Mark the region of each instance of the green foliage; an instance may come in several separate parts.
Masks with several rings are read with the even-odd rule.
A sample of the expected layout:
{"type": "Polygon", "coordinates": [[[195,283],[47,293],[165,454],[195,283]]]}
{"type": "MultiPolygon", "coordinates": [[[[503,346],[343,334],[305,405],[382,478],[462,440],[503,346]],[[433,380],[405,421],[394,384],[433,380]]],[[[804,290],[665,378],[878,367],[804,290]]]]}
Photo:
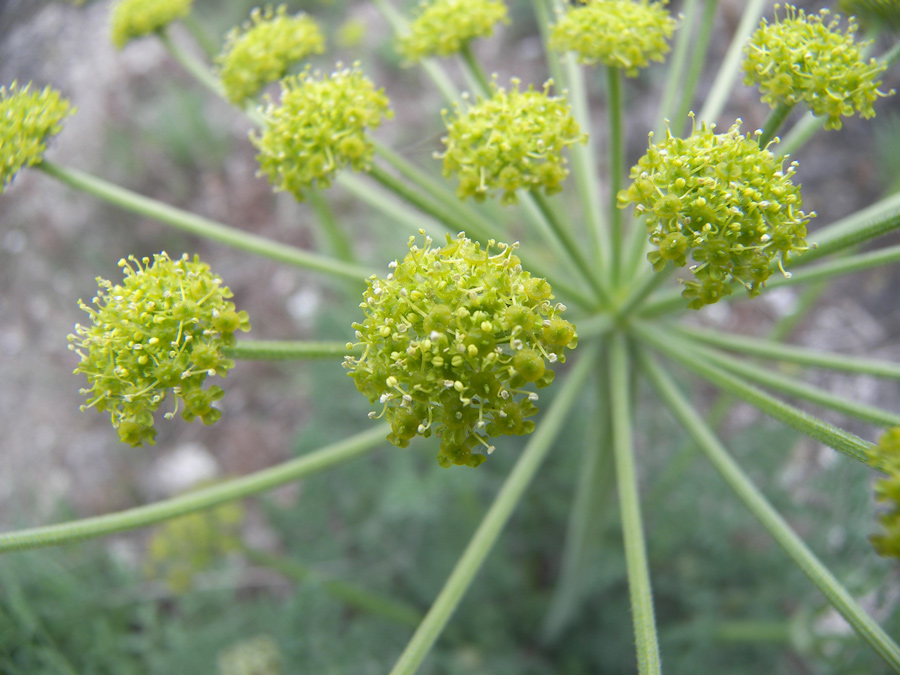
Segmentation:
{"type": "Polygon", "coordinates": [[[736,280],[743,284],[751,297],[759,294],[771,272],[771,263],[776,259],[780,265],[789,260],[792,253],[806,251],[806,226],[809,216],[801,210],[802,202],[799,189],[791,179],[796,170],[796,162],[783,171],[783,161],[750,137],[740,134],[738,121],[726,134],[715,134],[713,126],[702,125],[686,139],[674,138],[668,130],[665,141],[650,146],[648,151],[631,170],[632,185],[618,194],[619,207],[635,204],[635,216],[643,216],[654,250],[647,257],[658,272],[670,261],[676,266],[686,266],[688,254],[695,263],[690,269],[697,281],[686,281],[683,295],[694,309],[716,302],[731,293],[730,282],[736,280]]]}
{"type": "Polygon", "coordinates": [[[501,193],[501,202],[508,205],[517,203],[516,191],[520,189],[544,190],[548,195],[559,192],[568,172],[562,150],[577,143],[586,143],[586,137],[579,128],[564,97],[549,97],[550,80],[545,85],[542,93],[530,86],[524,93],[519,90],[520,81],[514,78],[509,91],[492,83],[493,93],[489,99],[480,99],[464,111],[457,105],[453,119],[444,111],[444,119],[449,134],[443,139],[446,149],[438,157],[443,159],[443,172],[445,177],[457,176],[459,183],[457,193],[461,200],[472,197],[478,202],[498,191],[501,193]]]}
{"type": "Polygon", "coordinates": [[[552,27],[549,44],[550,48],[561,52],[574,51],[581,63],[592,64],[599,62],[609,67],[621,69],[630,77],[637,76],[640,69],[645,68],[653,61],[662,62],[669,49],[667,41],[675,31],[676,23],[665,8],[666,2],[651,2],[647,0],[599,0],[569,9],[552,27]]]}
{"type": "Polygon", "coordinates": [[[49,139],[61,131],[63,119],[75,112],[68,101],[57,91],[48,86],[38,92],[30,90],[31,83],[19,88],[15,81],[8,88],[0,85],[0,195],[13,179],[18,171],[25,167],[32,166],[41,162],[49,139]]]}
{"type": "Polygon", "coordinates": [[[86,407],[110,412],[112,425],[118,430],[121,441],[136,446],[154,442],[155,432],[153,415],[170,391],[176,400],[175,409],[165,417],[173,417],[180,401],[184,408],[181,414],[187,422],[199,418],[206,424],[213,424],[222,413],[211,405],[225,393],[219,386],[202,389],[207,376],[225,376],[235,363],[223,356],[222,348],[234,343],[234,332],[250,330],[249,320],[246,311],[237,312],[233,303],[226,300],[233,294],[211,270],[195,256],[192,262],[185,254],[175,262],[164,252],[152,258],[120,260],[125,276],[123,285],[115,285],[101,278],[96,279],[100,288],[93,302],[96,309],[80,301],[80,306],[91,318],[91,326],[75,325],[75,333],[68,336],[70,347],[82,358],[75,372],[86,374],[90,387],[81,391],[89,398],[86,407]]]}
{"type": "Polygon", "coordinates": [[[744,64],[745,84],[759,86],[763,101],[774,107],[780,104],[792,106],[801,101],[805,102],[816,116],[826,117],[825,127],[831,129],[841,129],[843,117],[851,117],[856,111],[864,118],[874,117],[873,103],[880,97],[889,95],[878,90],[881,83],[879,77],[887,65],[875,59],[866,60],[861,52],[868,44],[856,44],[854,36],[859,27],[851,18],[847,32],[840,31],[838,18],[828,21],[830,11],[823,9],[816,15],[809,15],[791,5],[784,5],[785,16],[770,24],[764,20],[747,45],[744,64]]]}
{"type": "Polygon", "coordinates": [[[329,187],[336,172],[347,166],[357,171],[367,171],[374,152],[373,144],[366,138],[366,130],[378,128],[384,118],[390,118],[389,101],[382,89],[377,89],[356,64],[351,68],[340,68],[327,77],[314,74],[307,68],[303,74],[283,79],[280,104],[271,103],[264,112],[265,126],[261,134],[250,136],[259,150],[258,159],[261,171],[277,189],[291,192],[301,202],[309,190],[329,187]]]}
{"type": "Polygon", "coordinates": [[[476,38],[490,37],[493,33],[495,24],[499,22],[508,23],[506,4],[500,0],[423,0],[420,5],[419,13],[410,25],[409,33],[401,37],[397,44],[398,51],[409,61],[414,62],[430,56],[447,56],[457,53],[470,41],[476,38]]]}
{"type": "Polygon", "coordinates": [[[112,8],[111,21],[111,40],[118,49],[122,49],[131,40],[143,37],[163,29],[171,23],[189,15],[191,10],[192,0],[121,0],[112,8]]]}
{"type": "Polygon", "coordinates": [[[432,248],[429,236],[421,249],[410,236],[409,252],[402,262],[391,263],[392,272],[386,279],[370,278],[361,306],[367,318],[361,323],[353,323],[359,343],[366,349],[360,358],[346,357],[345,364],[358,389],[372,402],[384,404],[381,413],[393,426],[388,441],[405,448],[415,436],[430,437],[434,432],[442,439],[437,461],[443,466],[458,465],[479,466],[494,449],[488,439],[501,435],[521,435],[533,432],[535,423],[525,418],[535,415],[537,395],[523,389],[529,382],[541,387],[549,385],[555,373],[546,364],[565,361],[565,349],[578,345],[574,326],[558,316],[566,307],[551,303],[552,290],[547,281],[524,271],[512,245],[490,241],[485,249],[460,234],[455,240],[448,235],[445,247],[432,248]]]}
{"type": "Polygon", "coordinates": [[[288,15],[286,5],[280,5],[277,10],[268,5],[265,9],[254,8],[249,21],[240,28],[232,29],[226,36],[222,51],[216,58],[220,77],[227,96],[233,103],[240,104],[257,95],[266,84],[283,78],[292,66],[311,54],[322,54],[325,49],[325,40],[316,21],[306,14],[288,15]]]}

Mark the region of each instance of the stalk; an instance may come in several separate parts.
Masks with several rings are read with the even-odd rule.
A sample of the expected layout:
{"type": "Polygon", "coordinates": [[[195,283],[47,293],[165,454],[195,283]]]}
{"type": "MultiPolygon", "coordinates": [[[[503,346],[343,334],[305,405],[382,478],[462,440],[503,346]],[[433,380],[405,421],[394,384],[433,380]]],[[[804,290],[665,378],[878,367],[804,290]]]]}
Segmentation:
{"type": "Polygon", "coordinates": [[[714,25],[715,14],[718,6],[718,0],[705,0],[703,13],[697,34],[689,70],[684,88],[680,105],[675,118],[675,129],[684,129],[684,121],[691,109],[691,105],[704,68],[707,62],[708,49],[714,25]]]}
{"type": "Polygon", "coordinates": [[[569,375],[529,441],[520,457],[434,602],[390,673],[394,675],[411,675],[415,673],[440,635],[522,497],[552,446],[569,412],[576,402],[596,359],[596,349],[581,358],[569,375]]]}
{"type": "Polygon", "coordinates": [[[379,426],[284,463],[243,477],[230,480],[171,499],[110,514],[63,523],[0,534],[0,553],[59,545],[139,528],[217,506],[224,503],[257,494],[359,457],[382,443],[390,428],[388,424],[379,426]]]}
{"type": "Polygon", "coordinates": [[[794,106],[781,102],[773,109],[765,123],[758,141],[761,148],[765,148],[772,140],[780,127],[787,118],[794,106]]]}
{"type": "Polygon", "coordinates": [[[45,160],[35,167],[70,187],[84,192],[126,210],[153,219],[180,230],[248,252],[296,267],[312,270],[354,281],[363,281],[373,273],[370,269],[358,265],[336,260],[248,233],[143,196],[88,174],[52,163],[45,160]]]}
{"type": "Polygon", "coordinates": [[[223,349],[224,354],[229,358],[244,360],[256,360],[279,361],[330,358],[339,358],[359,350],[357,348],[349,349],[347,343],[339,342],[273,341],[260,341],[240,340],[234,345],[223,349]]]}
{"type": "Polygon", "coordinates": [[[622,187],[624,171],[624,151],[625,141],[623,120],[622,116],[624,105],[622,94],[622,73],[620,68],[607,67],[609,124],[609,196],[610,248],[610,274],[612,285],[617,287],[621,274],[621,259],[624,254],[621,212],[617,205],[617,196],[622,187]]]}
{"type": "Polygon", "coordinates": [[[643,675],[661,674],[661,667],[652,593],[639,500],[637,477],[633,451],[629,377],[630,366],[624,336],[618,333],[612,340],[609,357],[609,395],[611,402],[612,437],[627,570],[639,673],[643,675]]]}

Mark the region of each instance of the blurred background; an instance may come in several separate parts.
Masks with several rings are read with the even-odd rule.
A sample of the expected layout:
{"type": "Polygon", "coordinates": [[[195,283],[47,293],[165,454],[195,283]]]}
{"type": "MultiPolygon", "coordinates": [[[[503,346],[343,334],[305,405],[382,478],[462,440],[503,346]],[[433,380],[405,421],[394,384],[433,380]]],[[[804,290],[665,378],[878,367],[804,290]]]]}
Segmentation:
{"type": "MultiPolygon", "coordinates": [[[[439,469],[426,442],[405,451],[390,449],[204,519],[0,560],[0,673],[159,673],[274,672],[295,673],[383,673],[406,643],[416,616],[427,609],[516,457],[515,443],[476,472],[439,469]],[[256,658],[269,670],[226,670],[256,658]]],[[[96,293],[95,276],[119,280],[118,259],[130,255],[198,253],[234,292],[237,308],[250,310],[254,339],[350,339],[360,290],[189,237],[67,189],[37,171],[24,171],[0,198],[0,525],[8,529],[100,514],[171,496],[200,483],[253,472],[368,427],[367,408],[338,362],[275,365],[241,362],[224,382],[223,420],[214,426],[161,421],[155,448],[123,447],[103,415],[79,412],[81,382],[65,337],[85,316],[76,305],[96,293]]],[[[247,119],[194,83],[155,39],[138,40],[117,52],[108,39],[109,2],[0,1],[0,84],[54,85],[78,107],[48,151],[48,158],[196,213],[297,246],[327,250],[316,229],[314,211],[258,179],[247,119]]],[[[881,667],[676,432],[653,398],[642,395],[645,424],[639,447],[651,561],[664,658],[674,673],[881,673],[881,667]]],[[[544,623],[558,569],[569,503],[589,419],[576,418],[422,672],[437,673],[634,673],[633,639],[617,516],[613,505],[598,517],[597,567],[586,572],[583,602],[564,630],[547,631],[544,623]]],[[[735,404],[722,425],[732,447],[776,505],[889,632],[900,633],[898,567],[877,558],[865,538],[875,530],[869,473],[765,420],[752,409],[735,404]]],[[[377,132],[378,139],[437,176],[442,98],[418,69],[402,69],[384,19],[367,1],[287,2],[322,21],[330,50],[311,62],[322,69],[360,59],[367,74],[387,92],[397,117],[377,132]]],[[[895,98],[879,100],[875,121],[846,120],[843,131],[823,133],[797,156],[806,209],[819,214],[812,227],[828,224],[900,188],[900,104],[895,98]]],[[[900,358],[898,270],[885,269],[840,280],[820,296],[815,311],[796,325],[791,342],[894,360],[900,358]]],[[[490,71],[539,85],[548,77],[530,3],[510,2],[512,23],[475,49],[490,71]]],[[[362,259],[381,265],[401,255],[410,234],[335,187],[327,195],[362,259]]],[[[767,325],[795,311],[800,297],[788,289],[748,302],[709,307],[691,320],[747,334],[764,334],[767,325]]],[[[628,84],[628,165],[644,153],[665,70],[657,65],[628,84]]],[[[897,384],[817,372],[811,381],[853,398],[899,411],[897,384]]],[[[249,15],[254,2],[195,0],[195,15],[213,43],[249,15]]],[[[722,0],[700,98],[709,86],[745,3],[722,0]]],[[[768,112],[755,91],[738,84],[719,125],[724,129],[739,115],[748,130],[761,126],[768,112]]],[[[599,152],[606,122],[600,74],[590,82],[599,152]]],[[[851,430],[874,439],[880,430],[849,422],[851,430]]],[[[173,38],[195,50],[188,32],[176,25],[173,38]]],[[[881,89],[900,88],[896,66],[881,89]]],[[[697,386],[698,397],[712,405],[715,392],[697,386]]]]}

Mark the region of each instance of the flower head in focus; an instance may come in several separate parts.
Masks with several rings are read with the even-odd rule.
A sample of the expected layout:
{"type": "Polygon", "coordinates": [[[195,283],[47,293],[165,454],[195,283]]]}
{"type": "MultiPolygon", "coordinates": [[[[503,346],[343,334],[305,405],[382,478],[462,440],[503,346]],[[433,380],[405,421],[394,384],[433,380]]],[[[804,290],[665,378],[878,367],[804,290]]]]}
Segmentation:
{"type": "Polygon", "coordinates": [[[574,51],[581,62],[587,64],[601,63],[607,66],[624,70],[627,76],[636,76],[640,68],[645,68],[653,61],[662,62],[669,49],[668,40],[674,32],[676,24],[662,2],[623,0],[594,0],[581,6],[573,7],[563,14],[552,28],[549,44],[550,48],[561,52],[574,51]]]}
{"type": "Polygon", "coordinates": [[[494,27],[498,22],[509,23],[506,5],[500,0],[434,0],[421,3],[419,15],[411,22],[408,34],[400,38],[397,50],[408,60],[413,62],[432,56],[448,56],[459,52],[466,43],[476,38],[489,37],[493,34],[494,27]]]}
{"type": "Polygon", "coordinates": [[[70,347],[82,358],[75,372],[85,374],[91,387],[81,390],[89,399],[82,409],[92,408],[110,413],[112,425],[118,430],[120,441],[139,447],[145,441],[153,445],[156,433],[153,414],[171,392],[175,400],[174,409],[165,416],[170,419],[183,405],[182,417],[189,422],[199,417],[206,425],[215,422],[222,413],[211,405],[224,394],[219,386],[202,389],[207,376],[225,376],[235,363],[224,356],[223,348],[234,345],[234,331],[250,329],[247,312],[239,311],[227,300],[233,293],[195,256],[192,261],[185,255],[173,262],[165,252],[139,260],[132,256],[119,262],[124,272],[124,281],[120,286],[98,277],[99,290],[92,307],[80,301],[80,306],[91,318],[91,325],[76,324],[75,333],[68,336],[70,347]]]}
{"type": "Polygon", "coordinates": [[[461,199],[472,197],[479,201],[499,190],[503,204],[517,203],[516,191],[520,189],[542,189],[548,194],[559,192],[563,181],[568,175],[563,150],[568,146],[586,142],[586,135],[582,133],[565,98],[549,96],[552,80],[546,83],[542,92],[533,90],[519,91],[519,79],[513,79],[511,88],[507,91],[493,83],[493,95],[487,99],[480,99],[464,112],[457,105],[453,119],[445,110],[444,116],[448,131],[443,141],[447,149],[436,157],[443,159],[443,173],[448,178],[455,174],[459,180],[458,194],[461,199]]]}
{"type": "Polygon", "coordinates": [[[300,202],[309,190],[330,186],[333,176],[346,165],[357,171],[368,171],[375,148],[366,136],[366,130],[377,128],[383,119],[392,117],[388,100],[382,89],[377,89],[356,64],[351,68],[340,68],[327,77],[311,73],[308,67],[302,74],[282,80],[282,92],[279,104],[271,103],[264,112],[265,126],[261,135],[250,137],[258,149],[259,169],[277,189],[291,192],[300,202]]]}
{"type": "Polygon", "coordinates": [[[61,131],[63,119],[75,112],[69,102],[57,91],[48,86],[40,91],[30,90],[30,83],[21,89],[14,81],[9,88],[0,86],[0,194],[22,168],[40,163],[46,150],[48,139],[61,131]]]}
{"type": "Polygon", "coordinates": [[[784,5],[785,16],[771,24],[764,20],[749,41],[744,62],[745,84],[759,86],[763,101],[774,107],[780,104],[791,106],[803,101],[815,115],[826,118],[825,128],[841,129],[843,117],[850,117],[857,111],[862,118],[874,117],[873,103],[880,97],[889,95],[878,90],[881,83],[879,77],[887,65],[875,59],[865,60],[861,51],[865,46],[856,43],[853,37],[859,28],[852,18],[846,32],[840,31],[838,18],[828,21],[829,11],[823,8],[818,15],[810,15],[790,5],[784,5]]]}
{"type": "Polygon", "coordinates": [[[745,286],[750,296],[757,295],[770,275],[773,260],[783,267],[792,254],[806,250],[806,224],[811,214],[803,213],[799,186],[792,184],[796,164],[792,164],[784,171],[783,162],[751,136],[741,134],[739,119],[725,134],[714,134],[714,126],[703,125],[686,139],[674,138],[669,131],[663,142],[651,144],[648,151],[631,170],[632,185],[618,194],[619,207],[635,204],[634,214],[644,218],[654,250],[647,257],[658,272],[670,261],[676,266],[685,266],[689,255],[694,263],[690,268],[695,280],[685,282],[684,295],[695,309],[714,302],[731,293],[730,282],[735,279],[745,286]]]}
{"type": "Polygon", "coordinates": [[[549,283],[524,271],[512,245],[489,241],[485,249],[460,234],[455,240],[448,235],[445,247],[434,248],[429,237],[421,249],[410,236],[408,256],[391,264],[392,272],[384,279],[371,277],[361,305],[366,319],[353,325],[364,352],[359,358],[347,356],[344,362],[359,391],[383,409],[369,416],[385,417],[393,429],[387,440],[404,448],[413,437],[436,434],[442,438],[438,460],[441,466],[459,465],[478,466],[493,449],[488,439],[501,435],[521,435],[533,432],[535,422],[525,419],[535,414],[537,394],[524,389],[529,383],[546,387],[555,376],[549,365],[565,361],[565,350],[577,346],[575,327],[559,316],[566,308],[553,302],[549,283]]]}
{"type": "Polygon", "coordinates": [[[111,37],[113,44],[120,50],[131,40],[149,35],[162,29],[174,21],[187,16],[191,11],[192,0],[121,0],[112,8],[111,23],[111,37]]]}
{"type": "Polygon", "coordinates": [[[275,9],[270,6],[254,9],[249,20],[240,28],[232,29],[226,36],[222,51],[216,58],[223,87],[229,100],[238,105],[258,94],[266,84],[277,81],[286,75],[290,67],[310,55],[324,53],[325,41],[317,22],[305,13],[288,16],[286,6],[282,5],[275,9]]]}

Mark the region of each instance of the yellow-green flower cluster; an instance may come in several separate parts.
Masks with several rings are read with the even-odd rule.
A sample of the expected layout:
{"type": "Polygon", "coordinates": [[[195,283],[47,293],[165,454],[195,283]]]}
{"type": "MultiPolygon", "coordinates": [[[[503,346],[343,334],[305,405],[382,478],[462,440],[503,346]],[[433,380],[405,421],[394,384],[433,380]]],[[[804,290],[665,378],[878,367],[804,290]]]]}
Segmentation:
{"type": "Polygon", "coordinates": [[[111,18],[111,38],[113,43],[117,48],[121,49],[131,40],[145,36],[158,31],[174,21],[187,16],[191,11],[192,0],[120,0],[113,8],[111,18]]]}
{"type": "Polygon", "coordinates": [[[16,173],[23,168],[40,163],[46,150],[48,138],[61,131],[63,120],[75,111],[61,94],[48,86],[39,92],[29,90],[30,83],[22,89],[14,81],[9,88],[0,86],[0,194],[13,179],[16,173]]]}
{"type": "Polygon", "coordinates": [[[251,137],[260,152],[257,157],[261,171],[277,189],[289,191],[300,201],[305,200],[305,193],[317,187],[329,187],[333,176],[342,168],[348,165],[356,171],[368,171],[375,148],[366,137],[366,130],[377,128],[383,119],[392,117],[388,100],[382,89],[377,89],[355,64],[351,69],[340,68],[327,77],[311,74],[308,68],[300,75],[283,79],[280,105],[270,104],[264,113],[266,123],[261,135],[251,137]]]}
{"type": "Polygon", "coordinates": [[[290,67],[310,55],[324,52],[325,40],[317,23],[309,16],[302,13],[288,17],[286,7],[282,5],[275,10],[270,6],[254,9],[249,20],[240,28],[233,29],[226,35],[223,50],[216,59],[222,84],[229,99],[236,104],[240,104],[259,93],[266,84],[277,81],[286,75],[290,67]]]}
{"type": "Polygon", "coordinates": [[[745,286],[751,297],[757,295],[770,275],[773,259],[782,267],[792,253],[806,250],[806,224],[810,216],[803,212],[799,187],[791,183],[796,163],[784,170],[783,162],[751,136],[739,134],[740,119],[725,134],[714,134],[714,126],[703,125],[687,139],[674,138],[669,131],[664,142],[650,145],[648,152],[631,170],[632,184],[618,195],[620,209],[633,202],[635,215],[644,217],[654,250],[647,257],[658,272],[670,261],[676,266],[685,266],[689,255],[694,263],[690,268],[696,280],[686,281],[683,295],[695,309],[714,303],[731,292],[730,282],[735,279],[745,286]]]}
{"type": "Polygon", "coordinates": [[[218,675],[282,675],[282,657],[277,643],[272,637],[263,634],[243,640],[225,650],[218,656],[218,675]]]}
{"type": "Polygon", "coordinates": [[[594,0],[584,5],[573,8],[566,12],[552,28],[549,44],[550,48],[562,52],[572,51],[577,53],[579,60],[586,64],[602,63],[607,66],[624,70],[627,76],[636,76],[640,68],[646,68],[652,60],[662,62],[669,49],[668,41],[676,27],[676,23],[664,6],[665,2],[656,2],[625,0],[594,0]]]}
{"type": "Polygon", "coordinates": [[[91,306],[79,301],[80,307],[90,315],[91,325],[76,324],[74,334],[68,336],[70,347],[82,358],[75,372],[85,374],[91,387],[80,390],[89,400],[81,409],[93,408],[110,412],[112,425],[117,429],[121,441],[137,447],[146,442],[153,444],[156,433],[153,415],[170,391],[175,399],[174,409],[164,416],[171,419],[183,404],[182,417],[189,422],[199,417],[205,424],[213,424],[222,413],[211,405],[224,394],[219,386],[202,389],[207,376],[225,376],[235,363],[223,355],[223,348],[235,344],[234,331],[250,329],[247,312],[237,312],[233,303],[228,301],[232,293],[206,264],[185,255],[174,261],[164,252],[150,258],[119,260],[124,272],[123,285],[115,285],[102,278],[96,279],[100,289],[91,306]]]}
{"type": "Polygon", "coordinates": [[[441,466],[459,465],[478,466],[493,449],[490,437],[530,434],[535,424],[527,418],[535,414],[537,394],[524,389],[529,382],[544,388],[554,379],[550,364],[565,361],[565,350],[578,344],[574,326],[558,316],[566,307],[551,302],[552,292],[548,282],[523,270],[512,245],[490,241],[485,249],[460,234],[455,240],[448,235],[445,247],[435,249],[427,236],[421,249],[410,236],[408,255],[390,265],[392,272],[384,279],[371,276],[361,305],[366,317],[362,323],[354,323],[358,345],[365,347],[361,358],[345,357],[345,364],[358,389],[372,402],[383,405],[380,414],[370,412],[370,417],[386,417],[392,428],[388,441],[405,448],[414,437],[436,434],[441,438],[438,460],[441,466]]]}
{"type": "Polygon", "coordinates": [[[876,500],[888,505],[889,509],[879,516],[878,522],[884,529],[883,533],[871,536],[870,540],[880,555],[900,558],[900,427],[893,427],[886,431],[870,454],[870,460],[880,468],[887,475],[875,483],[876,500]]]}
{"type": "Polygon", "coordinates": [[[542,92],[535,91],[533,87],[524,92],[519,91],[520,80],[512,79],[512,88],[508,91],[493,84],[493,94],[488,100],[480,99],[464,113],[456,105],[454,120],[444,110],[444,120],[449,133],[442,139],[447,149],[436,157],[443,159],[443,173],[448,179],[455,173],[459,179],[458,196],[462,199],[472,197],[481,202],[495,191],[500,191],[502,204],[517,203],[516,191],[520,189],[542,189],[548,194],[559,192],[568,172],[562,151],[568,146],[586,142],[587,136],[581,132],[565,98],[548,96],[552,80],[546,83],[542,92]]]}
{"type": "Polygon", "coordinates": [[[240,502],[230,502],[216,508],[173,519],[163,524],[155,531],[148,544],[149,558],[144,568],[148,576],[163,579],[168,587],[176,594],[184,593],[190,589],[197,574],[210,568],[216,560],[229,553],[238,550],[241,544],[240,529],[245,515],[240,502]]]}
{"type": "Polygon", "coordinates": [[[466,43],[475,38],[490,37],[493,33],[494,25],[499,22],[508,23],[507,8],[501,0],[435,0],[421,3],[419,14],[411,23],[409,33],[399,39],[398,50],[408,61],[416,61],[431,56],[447,56],[459,52],[466,43]]]}
{"type": "Polygon", "coordinates": [[[785,17],[770,24],[764,20],[746,47],[746,56],[743,66],[746,84],[759,86],[763,101],[774,107],[779,104],[792,106],[802,101],[811,109],[814,115],[826,118],[825,128],[840,129],[842,125],[841,116],[850,117],[857,111],[863,119],[875,116],[873,102],[888,94],[878,91],[880,75],[887,65],[874,59],[864,60],[861,49],[866,45],[858,45],[853,37],[859,27],[851,18],[847,32],[840,31],[837,18],[828,22],[829,12],[823,8],[818,15],[810,15],[790,5],[784,5],[785,17]]]}

